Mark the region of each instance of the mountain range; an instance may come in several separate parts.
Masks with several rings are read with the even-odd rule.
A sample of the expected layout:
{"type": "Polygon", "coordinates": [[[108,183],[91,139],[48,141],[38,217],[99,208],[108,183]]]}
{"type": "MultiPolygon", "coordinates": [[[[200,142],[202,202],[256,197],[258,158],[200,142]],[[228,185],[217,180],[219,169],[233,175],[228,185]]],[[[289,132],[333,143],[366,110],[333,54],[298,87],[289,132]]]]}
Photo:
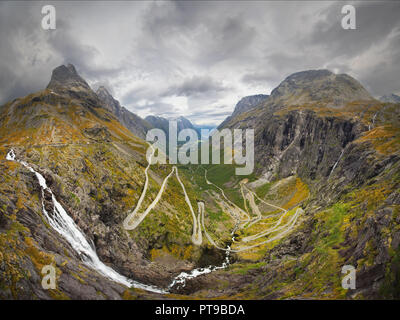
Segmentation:
{"type": "Polygon", "coordinates": [[[155,128],[157,128],[163,130],[167,135],[169,132],[169,121],[176,121],[177,125],[177,129],[179,133],[182,129],[191,129],[196,130],[193,124],[186,118],[182,116],[181,116],[174,118],[170,118],[168,119],[163,117],[150,115],[145,118],[145,120],[149,123],[155,128]]]}
{"type": "Polygon", "coordinates": [[[397,95],[392,93],[392,94],[385,95],[380,97],[379,100],[382,102],[399,103],[400,103],[400,96],[397,95]]]}
{"type": "MultiPolygon", "coordinates": [[[[141,118],[120,105],[103,86],[94,92],[72,65],[56,67],[46,89],[9,102],[0,107],[0,299],[193,299],[197,298],[240,299],[399,299],[400,219],[400,104],[376,100],[356,79],[344,74],[335,74],[327,70],[311,70],[295,73],[284,79],[270,94],[245,97],[238,102],[232,114],[220,124],[219,129],[255,129],[255,171],[247,176],[235,176],[235,165],[149,165],[146,156],[148,145],[143,139],[150,128],[166,129],[167,119],[156,116],[141,118]],[[100,260],[93,264],[74,245],[77,241],[64,236],[53,227],[61,210],[55,203],[60,205],[100,260]],[[125,230],[123,222],[140,205],[151,209],[135,229],[125,230]],[[58,287],[46,291],[41,284],[43,266],[54,265],[58,287]],[[345,264],[353,266],[357,272],[356,289],[342,288],[342,268],[345,264]],[[200,275],[186,278],[183,285],[175,285],[182,272],[191,273],[200,275]],[[196,232],[201,235],[200,244],[192,240],[196,232]],[[126,278],[135,283],[131,287],[121,280],[126,278]],[[107,268],[114,270],[113,277],[107,276],[107,268]],[[140,284],[153,287],[144,291],[140,284]]],[[[187,118],[178,117],[178,128],[196,128],[187,118]]]]}

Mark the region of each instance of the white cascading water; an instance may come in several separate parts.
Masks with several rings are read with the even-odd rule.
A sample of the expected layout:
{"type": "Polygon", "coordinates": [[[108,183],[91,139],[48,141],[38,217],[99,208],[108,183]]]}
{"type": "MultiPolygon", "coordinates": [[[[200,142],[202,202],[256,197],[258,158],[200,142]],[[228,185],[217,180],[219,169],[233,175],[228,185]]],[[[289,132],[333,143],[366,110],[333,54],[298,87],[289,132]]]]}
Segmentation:
{"type": "Polygon", "coordinates": [[[15,161],[22,164],[22,165],[35,174],[41,187],[42,197],[42,206],[43,212],[49,223],[58,233],[64,237],[79,255],[84,263],[89,267],[97,271],[104,276],[109,279],[126,286],[143,289],[152,292],[165,294],[168,291],[152,286],[143,284],[125,277],[103,263],[100,260],[96,253],[95,249],[91,246],[82,232],[55,197],[51,190],[47,185],[44,177],[25,162],[21,160],[17,160],[14,151],[12,150],[7,154],[6,159],[10,161],[15,161]],[[53,213],[49,214],[45,208],[43,199],[45,190],[51,194],[53,205],[53,213]]]}
{"type": "Polygon", "coordinates": [[[186,280],[192,279],[204,274],[210,273],[214,271],[224,269],[228,267],[230,262],[229,258],[230,254],[230,246],[228,246],[226,252],[225,260],[222,264],[221,266],[210,266],[203,268],[197,268],[192,270],[188,273],[186,272],[182,272],[177,276],[174,278],[172,282],[168,287],[169,290],[173,288],[175,285],[179,289],[185,287],[186,283],[186,280]]]}
{"type": "Polygon", "coordinates": [[[341,153],[338,159],[335,163],[331,170],[331,172],[330,172],[328,177],[330,177],[330,176],[335,169],[343,155],[345,149],[344,148],[341,152],[341,153]]]}

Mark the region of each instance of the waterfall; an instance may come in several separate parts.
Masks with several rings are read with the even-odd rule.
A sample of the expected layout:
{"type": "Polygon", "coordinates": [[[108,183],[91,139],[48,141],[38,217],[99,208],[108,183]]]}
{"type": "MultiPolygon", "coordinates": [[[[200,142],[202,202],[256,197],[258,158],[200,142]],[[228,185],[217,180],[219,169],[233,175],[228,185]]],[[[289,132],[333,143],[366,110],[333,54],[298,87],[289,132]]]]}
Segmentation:
{"type": "Polygon", "coordinates": [[[107,278],[128,287],[138,288],[157,293],[168,293],[164,290],[153,286],[143,284],[128,278],[120,274],[100,261],[95,250],[94,245],[92,247],[82,232],[60,203],[59,203],[51,190],[47,185],[45,178],[41,174],[37,172],[27,163],[21,160],[17,160],[14,151],[12,150],[7,154],[6,159],[10,161],[15,161],[21,164],[36,175],[36,177],[40,185],[42,194],[42,209],[44,214],[52,228],[56,230],[59,234],[65,238],[72,247],[78,254],[83,262],[90,268],[95,270],[107,278]],[[45,208],[44,203],[44,192],[47,191],[52,195],[53,211],[50,215],[45,208]]]}
{"type": "Polygon", "coordinates": [[[378,112],[376,112],[373,117],[372,120],[372,126],[370,123],[368,126],[368,131],[369,131],[373,128],[374,128],[376,116],[377,116],[378,112]]]}
{"type": "Polygon", "coordinates": [[[331,171],[328,177],[330,176],[338,164],[340,160],[343,155],[344,151],[344,148],[341,152],[341,153],[337,161],[335,162],[334,166],[333,166],[331,171]]]}
{"type": "Polygon", "coordinates": [[[179,289],[180,288],[184,288],[186,284],[186,280],[195,278],[201,275],[213,272],[214,271],[224,269],[228,267],[230,263],[230,246],[228,246],[226,252],[225,260],[222,264],[221,266],[210,266],[203,268],[198,268],[194,269],[187,273],[188,272],[182,272],[177,276],[176,276],[168,287],[169,290],[173,288],[173,287],[177,285],[179,289]]]}

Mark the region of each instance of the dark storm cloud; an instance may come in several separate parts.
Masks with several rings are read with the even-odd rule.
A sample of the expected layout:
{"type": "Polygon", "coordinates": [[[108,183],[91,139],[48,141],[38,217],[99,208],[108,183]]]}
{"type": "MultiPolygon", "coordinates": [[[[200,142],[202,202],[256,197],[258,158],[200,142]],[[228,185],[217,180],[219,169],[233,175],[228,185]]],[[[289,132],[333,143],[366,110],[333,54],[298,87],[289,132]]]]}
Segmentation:
{"type": "Polygon", "coordinates": [[[251,52],[251,46],[256,37],[256,32],[255,28],[248,26],[244,16],[237,16],[235,17],[229,17],[221,24],[215,24],[209,27],[211,37],[207,39],[205,44],[200,51],[198,58],[199,62],[206,65],[212,66],[213,64],[231,59],[235,60],[248,58],[251,52]]]}
{"type": "Polygon", "coordinates": [[[329,52],[331,56],[336,56],[353,57],[385,41],[390,32],[400,27],[400,21],[399,17],[400,9],[400,2],[393,1],[389,2],[374,2],[368,1],[363,3],[359,2],[354,3],[356,10],[356,16],[357,30],[344,30],[338,22],[342,19],[341,8],[343,4],[339,3],[335,3],[321,13],[318,23],[315,24],[314,30],[311,35],[304,39],[306,43],[312,46],[319,45],[323,47],[329,47],[329,52]]]}
{"type": "Polygon", "coordinates": [[[267,74],[260,72],[257,72],[253,73],[248,73],[242,76],[242,78],[241,78],[244,83],[258,83],[262,82],[265,83],[275,79],[275,78],[268,74],[267,74]]]}
{"type": "Polygon", "coordinates": [[[31,70],[36,69],[41,62],[37,52],[27,57],[25,55],[25,51],[29,49],[30,44],[33,45],[37,40],[37,34],[33,33],[29,34],[25,32],[20,32],[23,30],[33,30],[35,25],[41,23],[31,15],[31,8],[19,7],[6,2],[0,2],[0,39],[1,43],[0,50],[0,103],[3,103],[13,98],[29,93],[38,89],[37,83],[43,83],[44,79],[38,79],[36,83],[26,75],[26,77],[22,77],[24,64],[29,66],[31,70]],[[19,39],[15,39],[12,35],[19,32],[19,39]],[[17,10],[21,15],[16,14],[17,10]]]}
{"type": "Polygon", "coordinates": [[[0,85],[3,90],[1,94],[2,102],[45,88],[50,79],[52,69],[61,64],[73,63],[82,75],[87,79],[93,77],[100,79],[113,74],[105,68],[95,68],[92,62],[99,53],[94,47],[81,43],[71,32],[70,23],[61,18],[57,19],[57,30],[46,31],[41,28],[41,5],[28,6],[23,4],[1,3],[0,22],[1,55],[0,70],[0,85]]]}
{"type": "Polygon", "coordinates": [[[380,95],[384,92],[390,92],[399,90],[400,85],[399,81],[400,67],[398,63],[400,56],[400,21],[399,17],[400,11],[400,3],[395,1],[387,2],[355,2],[357,30],[343,30],[337,20],[342,17],[340,10],[342,4],[336,2],[321,13],[320,20],[315,24],[313,32],[308,36],[302,39],[309,46],[325,52],[327,61],[332,61],[339,58],[341,62],[327,63],[326,68],[337,68],[339,72],[354,74],[374,95],[380,95]],[[376,52],[376,54],[368,56],[368,52],[376,52]],[[379,59],[379,55],[384,58],[379,59]],[[361,65],[356,67],[357,63],[361,65]]]}
{"type": "MultiPolygon", "coordinates": [[[[267,50],[264,56],[259,59],[268,68],[252,68],[253,70],[244,74],[242,78],[242,83],[250,83],[254,85],[259,85],[267,83],[276,85],[288,75],[294,72],[309,69],[327,68],[338,73],[348,73],[359,80],[375,95],[380,95],[384,92],[398,91],[400,86],[399,82],[400,66],[397,62],[400,58],[399,43],[400,21],[399,17],[400,11],[400,2],[378,2],[368,1],[364,3],[355,2],[357,26],[357,30],[344,30],[341,26],[341,20],[344,16],[341,12],[342,6],[347,3],[337,2],[330,4],[312,16],[305,14],[305,20],[310,28],[309,32],[299,32],[285,46],[286,50],[267,50]]],[[[286,21],[286,25],[290,25],[290,21],[286,21]]],[[[292,30],[296,30],[295,24],[292,30]]]]}
{"type": "Polygon", "coordinates": [[[110,85],[109,80],[123,72],[123,66],[116,67],[112,67],[104,65],[96,65],[94,62],[101,53],[95,46],[85,44],[85,43],[76,38],[76,33],[72,32],[71,22],[61,19],[57,19],[57,29],[49,33],[48,38],[48,43],[51,47],[53,53],[62,57],[61,64],[73,63],[79,72],[85,79],[92,80],[96,83],[104,83],[110,85]]]}

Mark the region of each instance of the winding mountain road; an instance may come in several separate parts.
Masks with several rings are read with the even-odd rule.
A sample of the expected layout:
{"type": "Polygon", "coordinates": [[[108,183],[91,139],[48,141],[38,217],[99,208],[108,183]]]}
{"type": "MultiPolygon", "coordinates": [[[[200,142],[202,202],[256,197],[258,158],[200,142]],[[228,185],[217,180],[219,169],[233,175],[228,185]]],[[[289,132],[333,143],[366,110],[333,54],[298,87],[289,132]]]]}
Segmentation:
{"type": "Polygon", "coordinates": [[[235,222],[235,226],[231,233],[232,235],[239,229],[246,229],[260,221],[280,216],[276,222],[267,223],[274,225],[256,234],[240,239],[244,243],[253,242],[261,238],[269,236],[267,240],[244,246],[238,243],[238,249],[225,248],[217,244],[208,232],[205,225],[205,206],[203,201],[197,201],[198,207],[197,217],[185,187],[180,177],[177,166],[173,166],[171,171],[164,179],[156,196],[149,206],[144,211],[140,211],[148,190],[149,180],[149,176],[148,171],[151,165],[155,150],[151,144],[149,144],[150,150],[148,154],[148,164],[145,169],[145,183],[137,204],[133,211],[128,214],[123,223],[125,230],[135,230],[160,200],[164,192],[170,177],[175,173],[177,179],[182,189],[187,205],[192,216],[193,224],[193,228],[191,240],[194,245],[200,246],[203,242],[202,231],[211,245],[220,250],[232,252],[239,252],[251,249],[281,238],[291,231],[294,227],[299,216],[303,211],[299,207],[286,224],[281,225],[283,220],[287,214],[288,210],[267,202],[246,186],[244,182],[240,183],[245,210],[244,210],[230,200],[226,195],[223,189],[207,179],[207,169],[205,169],[204,177],[207,184],[213,186],[219,190],[222,196],[222,202],[228,213],[235,222]],[[255,199],[273,208],[280,210],[282,212],[263,216],[259,207],[256,203],[255,199]],[[252,218],[250,211],[247,205],[248,200],[251,211],[255,217],[252,218]]]}
{"type": "Polygon", "coordinates": [[[148,164],[145,170],[145,182],[142,193],[135,208],[124,220],[123,225],[126,230],[133,230],[139,226],[140,224],[150,212],[157,204],[160,200],[165,190],[168,181],[171,176],[175,173],[178,181],[180,184],[184,194],[186,202],[192,215],[193,221],[193,228],[192,241],[194,245],[202,245],[202,235],[200,221],[200,214],[199,212],[197,219],[190,200],[185,187],[180,178],[177,166],[173,166],[171,171],[163,181],[159,191],[157,195],[150,205],[143,212],[139,212],[147,192],[149,181],[148,171],[151,165],[152,160],[155,150],[151,144],[150,146],[151,150],[150,154],[148,158],[148,164]]]}

